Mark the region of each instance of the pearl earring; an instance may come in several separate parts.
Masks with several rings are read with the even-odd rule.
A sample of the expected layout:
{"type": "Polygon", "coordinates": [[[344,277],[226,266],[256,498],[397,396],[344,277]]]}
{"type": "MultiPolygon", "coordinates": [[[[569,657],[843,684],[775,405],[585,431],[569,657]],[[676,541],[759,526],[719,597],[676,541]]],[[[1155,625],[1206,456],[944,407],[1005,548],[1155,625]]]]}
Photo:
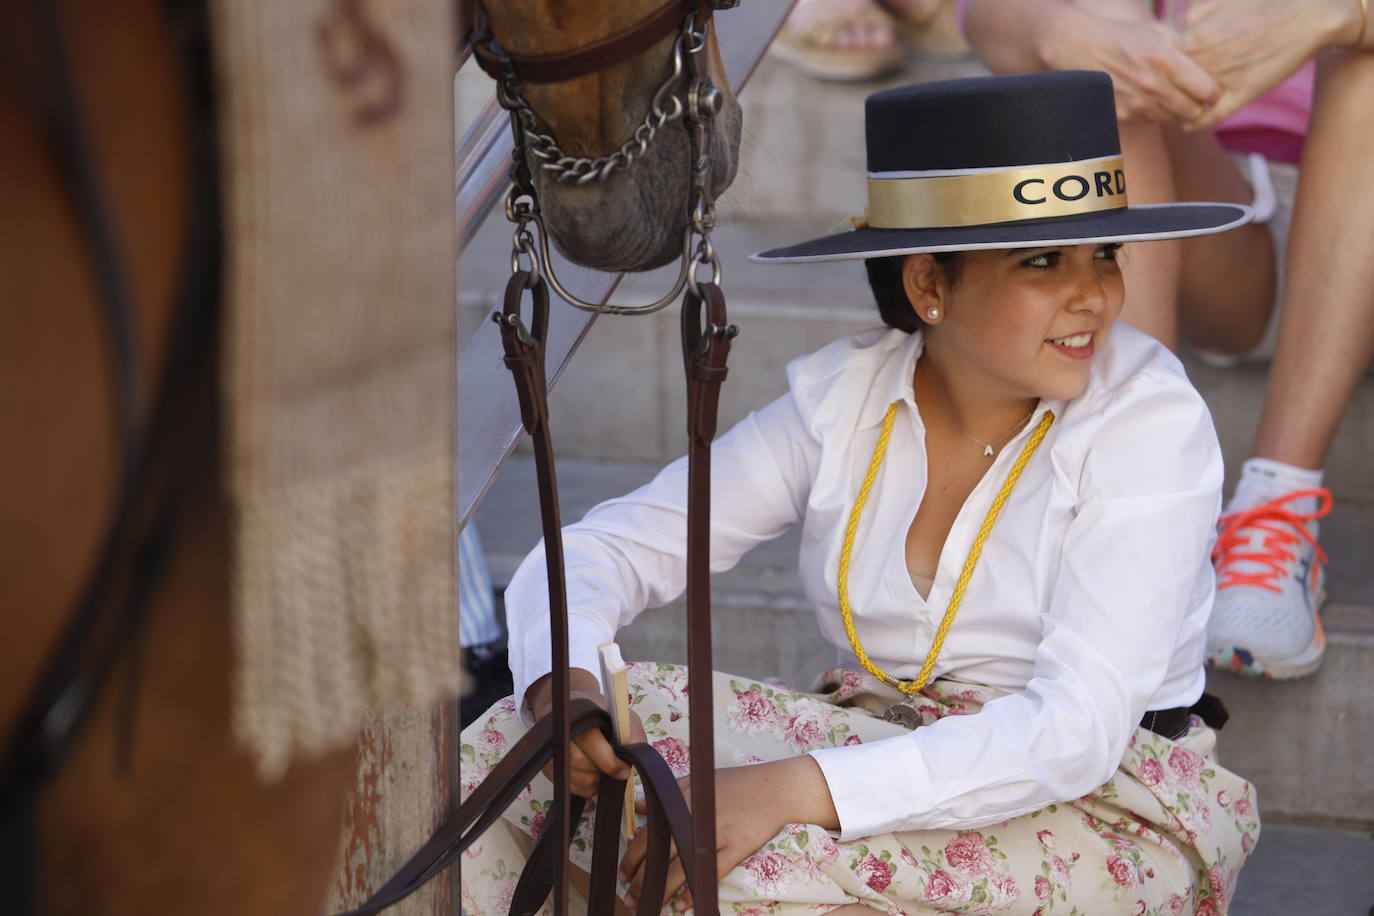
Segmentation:
{"type": "Polygon", "coordinates": [[[932,321],[937,320],[940,316],[940,309],[931,307],[927,310],[926,315],[928,319],[932,321]]]}

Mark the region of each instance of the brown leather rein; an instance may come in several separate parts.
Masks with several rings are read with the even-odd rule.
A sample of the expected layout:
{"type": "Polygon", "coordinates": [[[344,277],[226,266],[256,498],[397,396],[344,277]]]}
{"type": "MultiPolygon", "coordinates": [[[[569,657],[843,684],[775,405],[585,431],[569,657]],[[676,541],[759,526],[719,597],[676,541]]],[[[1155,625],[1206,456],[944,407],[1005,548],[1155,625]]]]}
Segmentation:
{"type": "Polygon", "coordinates": [[[515,55],[498,45],[490,28],[490,17],[483,5],[479,6],[480,26],[473,38],[473,51],[480,68],[498,82],[506,77],[508,68],[520,82],[539,83],[562,82],[611,68],[643,53],[672,34],[695,6],[698,24],[703,24],[710,15],[711,7],[705,4],[697,5],[696,0],[670,0],[661,7],[634,25],[585,46],[562,52],[533,55],[515,55]]]}
{"type": "MultiPolygon", "coordinates": [[[[719,393],[735,328],[728,321],[718,262],[708,239],[715,216],[704,176],[709,160],[702,138],[715,106],[687,104],[687,117],[695,122],[690,232],[700,234],[701,246],[684,273],[687,279],[682,315],[682,341],[688,403],[687,585],[690,760],[692,777],[690,809],[662,756],[647,743],[619,744],[607,714],[586,700],[570,700],[568,614],[554,454],[550,436],[545,357],[550,280],[560,292],[546,255],[532,245],[526,223],[535,222],[545,240],[522,129],[513,110],[514,148],[507,216],[518,224],[512,268],[502,307],[492,316],[501,329],[505,364],[514,377],[523,426],[532,439],[544,537],[552,642],[553,708],[512,749],[416,854],[363,905],[340,916],[370,916],[404,899],[451,864],[492,825],[546,763],[553,762],[553,805],[516,886],[510,910],[511,916],[532,916],[552,896],[556,916],[569,913],[569,844],[578,828],[587,800],[570,795],[570,741],[592,727],[601,730],[616,751],[641,777],[647,809],[647,855],[636,913],[653,916],[662,908],[672,847],[676,844],[697,913],[712,916],[718,912],[717,895],[709,551],[710,507],[710,446],[715,434],[719,393]],[[526,291],[532,300],[531,322],[527,327],[519,314],[526,291]],[[695,274],[701,265],[712,268],[711,280],[702,283],[695,274]],[[519,269],[519,254],[529,257],[529,269],[519,269]]],[[[475,37],[474,50],[480,66],[508,90],[501,103],[508,105],[512,81],[549,82],[568,80],[618,64],[657,45],[691,17],[695,28],[703,31],[713,12],[712,0],[671,0],[636,25],[582,48],[557,54],[518,57],[503,51],[486,28],[475,37]]],[[[603,775],[599,787],[587,912],[614,913],[624,783],[603,775]]],[[[714,9],[734,6],[733,0],[714,0],[714,9]]],[[[698,98],[700,84],[689,91],[689,99],[698,98]]]]}

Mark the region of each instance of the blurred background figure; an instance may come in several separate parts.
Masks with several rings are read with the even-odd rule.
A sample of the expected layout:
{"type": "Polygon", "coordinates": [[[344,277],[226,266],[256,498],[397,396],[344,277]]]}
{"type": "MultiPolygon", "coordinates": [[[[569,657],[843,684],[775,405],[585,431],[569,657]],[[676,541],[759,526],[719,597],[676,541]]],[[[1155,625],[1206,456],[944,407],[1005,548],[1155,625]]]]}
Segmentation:
{"type": "Polygon", "coordinates": [[[964,57],[969,49],[957,26],[954,0],[799,0],[770,49],[773,54],[808,76],[819,79],[847,81],[870,80],[900,69],[906,46],[923,55],[964,57]]]}
{"type": "Polygon", "coordinates": [[[506,637],[497,613],[497,606],[490,573],[475,524],[469,523],[461,532],[458,546],[459,564],[460,644],[468,677],[461,703],[461,721],[465,725],[501,697],[510,694],[513,688],[507,660],[506,637]]]}
{"type": "Polygon", "coordinates": [[[967,0],[964,25],[979,56],[994,72],[1086,68],[1107,70],[1115,80],[1125,153],[1133,174],[1132,203],[1203,199],[1253,204],[1257,214],[1252,227],[1214,239],[1185,240],[1130,253],[1125,268],[1136,284],[1122,316],[1174,348],[1180,334],[1213,363],[1275,356],[1259,428],[1224,516],[1216,551],[1218,591],[1209,647],[1214,664],[1242,673],[1275,678],[1303,677],[1318,669],[1326,643],[1320,621],[1326,555],[1317,543],[1317,523],[1332,507],[1321,473],[1341,418],[1374,352],[1374,266],[1341,253],[1374,245],[1374,184],[1364,179],[1363,151],[1374,138],[1374,58],[1366,4],[1358,0],[1219,0],[1206,4],[1145,4],[1132,0],[967,0]],[[1316,68],[1313,55],[1332,48],[1316,68]]]}

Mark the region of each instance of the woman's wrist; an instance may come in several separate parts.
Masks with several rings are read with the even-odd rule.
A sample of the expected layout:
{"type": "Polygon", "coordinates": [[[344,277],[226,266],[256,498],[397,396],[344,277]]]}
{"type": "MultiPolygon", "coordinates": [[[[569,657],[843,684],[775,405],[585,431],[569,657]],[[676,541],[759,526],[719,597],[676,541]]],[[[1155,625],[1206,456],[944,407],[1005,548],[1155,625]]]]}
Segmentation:
{"type": "MultiPolygon", "coordinates": [[[[532,683],[525,693],[525,702],[536,719],[546,713],[552,706],[553,675],[549,673],[539,678],[532,683]]],[[[601,696],[600,683],[592,672],[579,668],[571,668],[569,672],[570,692],[573,696],[581,695],[601,696]]]]}
{"type": "Polygon", "coordinates": [[[1041,67],[1048,70],[1082,69],[1086,62],[1075,51],[1072,43],[1081,44],[1083,37],[1092,35],[1099,18],[1066,2],[1061,2],[1045,7],[1045,15],[1034,17],[1030,45],[1041,67]]]}
{"type": "Polygon", "coordinates": [[[772,793],[776,804],[783,814],[779,827],[787,823],[810,823],[829,829],[839,829],[839,820],[829,788],[819,764],[808,754],[760,765],[770,769],[765,785],[766,790],[772,793]]]}
{"type": "Polygon", "coordinates": [[[1370,46],[1370,30],[1367,26],[1367,3],[1363,3],[1359,0],[1325,0],[1324,9],[1326,23],[1324,47],[1341,48],[1363,48],[1370,46]]]}

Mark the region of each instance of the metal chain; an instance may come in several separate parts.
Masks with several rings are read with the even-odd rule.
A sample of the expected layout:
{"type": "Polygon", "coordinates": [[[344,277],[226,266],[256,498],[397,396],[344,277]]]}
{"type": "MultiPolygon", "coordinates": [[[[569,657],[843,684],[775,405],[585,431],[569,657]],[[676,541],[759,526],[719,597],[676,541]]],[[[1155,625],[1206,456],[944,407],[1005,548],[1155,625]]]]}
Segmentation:
{"type": "Polygon", "coordinates": [[[537,132],[534,118],[509,64],[505,78],[497,84],[498,102],[511,112],[513,142],[510,191],[506,203],[506,218],[517,225],[512,238],[511,271],[529,270],[531,284],[544,279],[560,297],[581,310],[604,314],[648,314],[659,310],[676,300],[685,287],[700,295],[698,274],[709,269],[711,283],[720,284],[722,267],[710,237],[715,225],[714,199],[710,189],[711,158],[709,146],[711,121],[721,108],[724,95],[710,83],[703,52],[707,46],[705,26],[697,28],[694,15],[687,16],[675,45],[673,72],[656,93],[648,116],[633,138],[611,155],[592,159],[563,157],[552,137],[537,132]],[[558,181],[572,179],[583,185],[629,167],[644,151],[661,125],[685,117],[689,133],[691,170],[690,217],[685,230],[678,277],[667,295],[644,306],[620,306],[583,301],[565,288],[554,273],[548,233],[544,225],[529,161],[534,159],[542,171],[553,172],[558,181]],[[683,98],[671,91],[687,70],[691,79],[683,98]],[[527,258],[530,266],[521,268],[521,255],[527,258]],[[538,228],[537,236],[529,231],[530,222],[538,228]]]}
{"type": "Polygon", "coordinates": [[[643,156],[659,130],[666,124],[683,116],[685,108],[681,98],[673,92],[684,71],[684,50],[692,30],[684,28],[674,45],[673,70],[654,94],[649,111],[630,137],[613,153],[596,158],[574,157],[565,153],[550,134],[538,132],[536,118],[508,64],[506,78],[498,83],[498,102],[518,118],[525,134],[528,152],[539,162],[540,169],[548,173],[556,180],[585,184],[606,179],[612,173],[626,170],[638,157],[643,156]]]}

